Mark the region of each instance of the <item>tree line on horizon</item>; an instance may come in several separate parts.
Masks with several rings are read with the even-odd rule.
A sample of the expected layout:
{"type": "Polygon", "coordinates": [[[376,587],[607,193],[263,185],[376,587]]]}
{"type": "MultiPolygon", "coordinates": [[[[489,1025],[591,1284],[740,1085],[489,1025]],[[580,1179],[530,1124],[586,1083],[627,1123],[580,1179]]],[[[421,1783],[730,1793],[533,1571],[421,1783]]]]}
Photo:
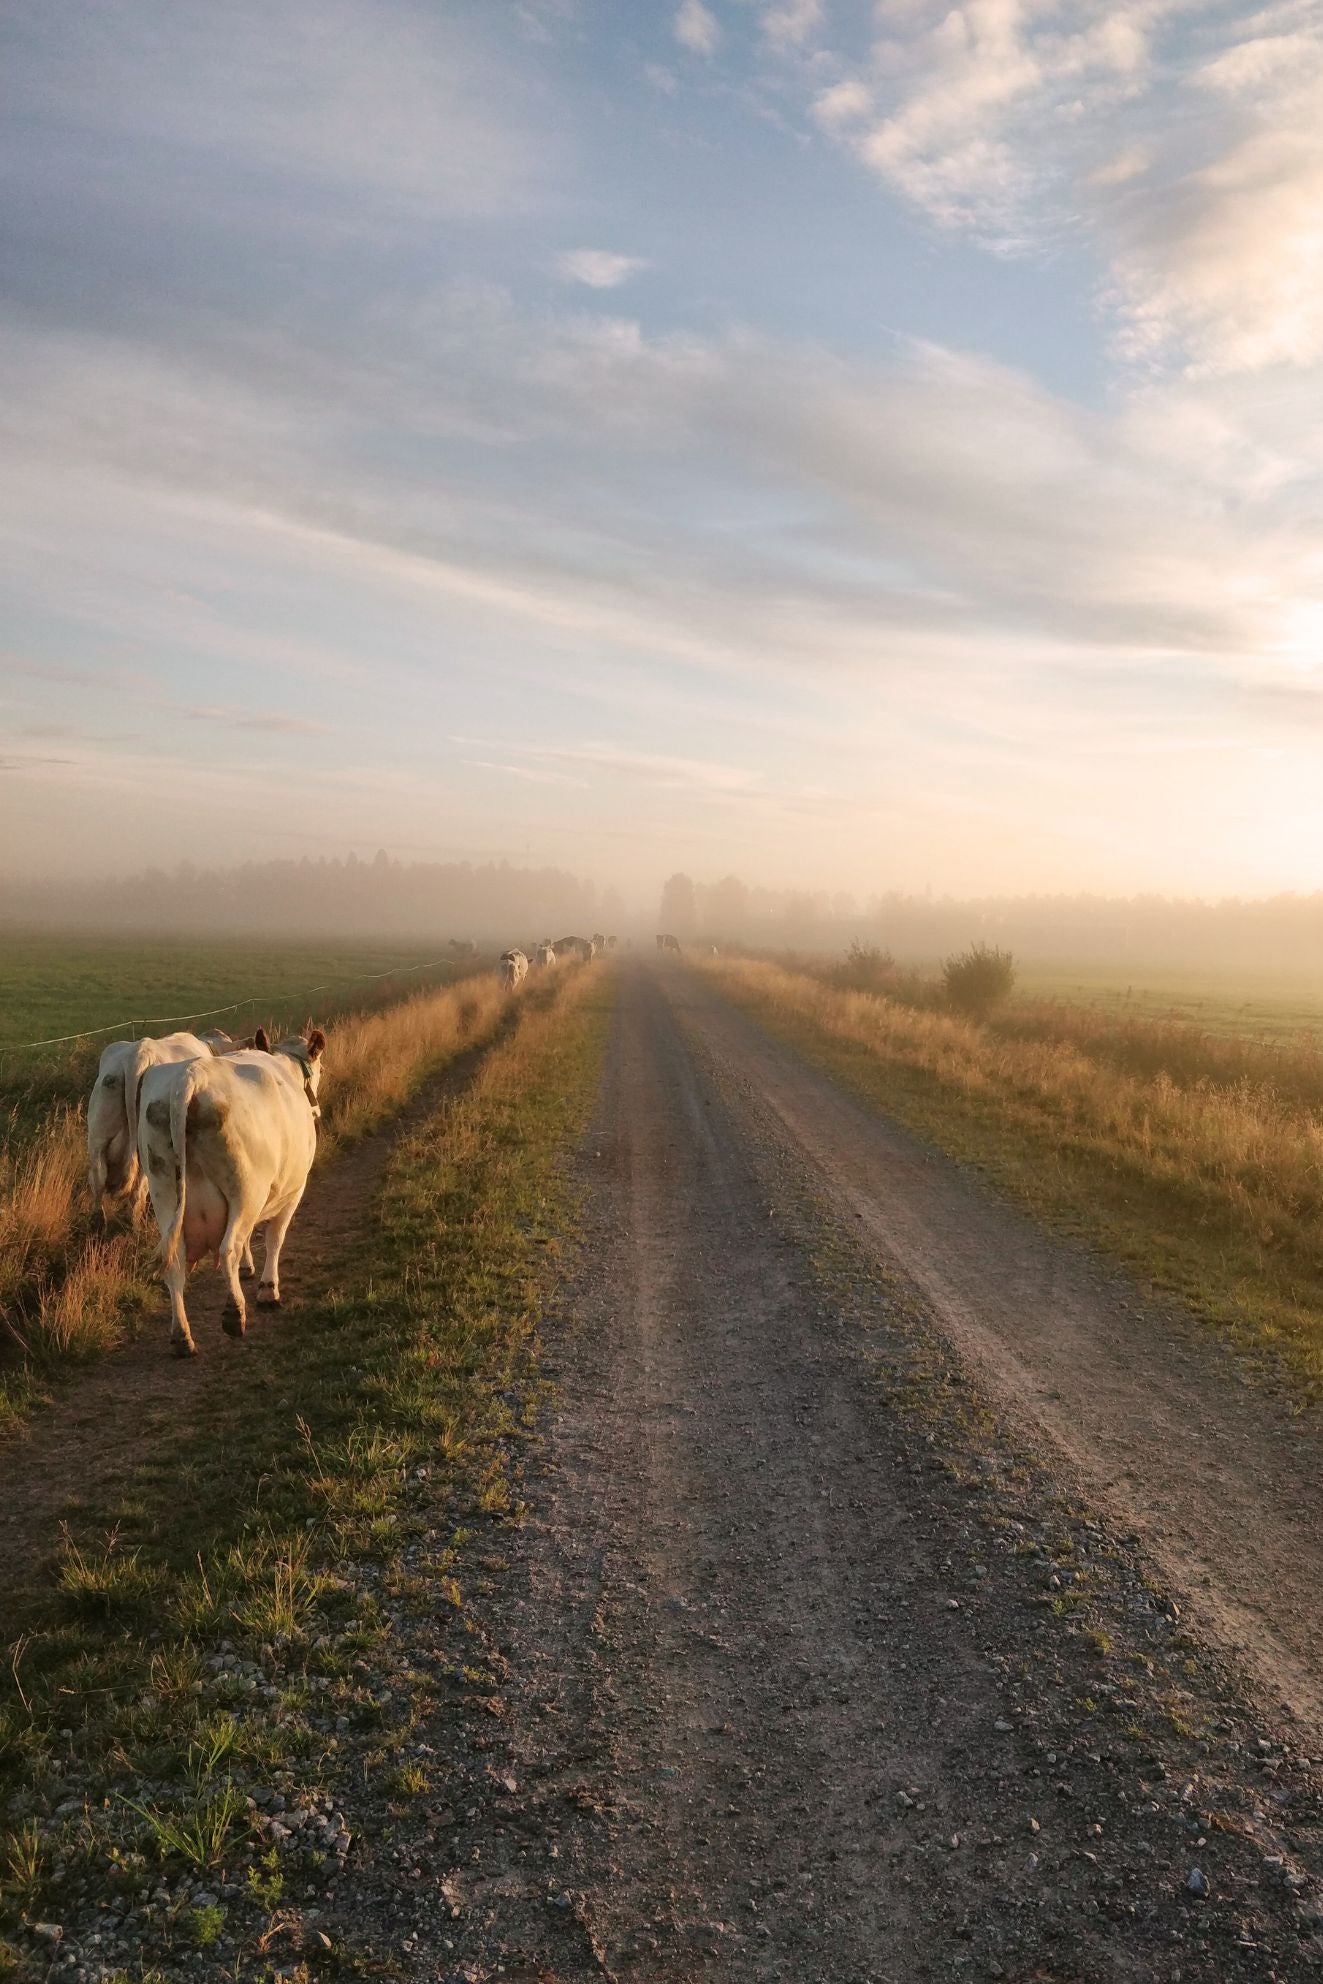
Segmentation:
{"type": "MultiPolygon", "coordinates": [[[[1211,900],[1159,896],[1025,895],[965,898],[887,891],[860,899],[842,891],[768,888],[729,874],[709,883],[677,872],[663,886],[656,927],[681,939],[752,950],[844,953],[852,943],[880,947],[898,960],[930,968],[976,942],[1011,950],[1025,966],[1226,971],[1244,975],[1323,975],[1323,892],[1211,900]]],[[[373,857],[281,858],[208,868],[186,861],[168,870],[156,866],[124,878],[60,884],[0,880],[0,923],[13,928],[320,939],[335,937],[445,943],[451,936],[507,943],[598,929],[624,933],[634,923],[620,894],[552,866],[519,867],[506,862],[402,862],[380,851],[373,857]]]]}
{"type": "Polygon", "coordinates": [[[935,969],[947,957],[977,943],[1012,951],[1019,962],[1038,968],[1153,969],[1301,976],[1323,973],[1323,891],[1258,898],[1199,899],[1146,894],[1114,898],[1086,893],[963,898],[887,891],[860,900],[845,892],[780,890],[750,885],[730,874],[710,884],[677,872],[662,887],[658,927],[688,941],[767,951],[844,952],[853,944],[878,947],[904,962],[935,969]]]}
{"type": "Polygon", "coordinates": [[[516,867],[506,862],[482,863],[399,862],[381,851],[374,857],[276,859],[208,869],[186,861],[171,869],[151,868],[126,878],[82,883],[30,885],[0,880],[0,922],[23,928],[312,939],[334,937],[446,942],[452,937],[507,943],[604,928],[603,918],[618,926],[623,908],[618,896],[554,867],[516,867]]]}

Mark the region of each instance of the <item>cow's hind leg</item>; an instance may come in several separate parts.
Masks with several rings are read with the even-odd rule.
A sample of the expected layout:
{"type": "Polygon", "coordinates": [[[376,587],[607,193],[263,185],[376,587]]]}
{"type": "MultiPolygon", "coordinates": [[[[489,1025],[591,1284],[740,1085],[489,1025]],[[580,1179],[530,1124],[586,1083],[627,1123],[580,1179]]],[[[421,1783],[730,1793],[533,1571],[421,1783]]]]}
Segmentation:
{"type": "Polygon", "coordinates": [[[256,1298],[260,1307],[280,1307],[279,1260],[285,1237],[302,1196],[302,1191],[280,1212],[267,1220],[264,1230],[264,1262],[256,1298]]]}
{"type": "Polygon", "coordinates": [[[242,1337],[246,1330],[246,1303],[242,1287],[240,1269],[245,1256],[249,1258],[251,1229],[241,1227],[236,1217],[231,1216],[218,1251],[218,1262],[230,1291],[222,1312],[222,1322],[225,1332],[234,1337],[242,1337]]]}
{"type": "Polygon", "coordinates": [[[187,1270],[182,1247],[164,1274],[171,1304],[171,1348],[177,1357],[196,1356],[196,1347],[187,1318],[184,1301],[184,1288],[187,1270]]]}
{"type": "Polygon", "coordinates": [[[255,1227],[244,1242],[241,1272],[245,1278],[251,1278],[256,1272],[253,1250],[253,1243],[260,1229],[255,1227]]]}
{"type": "MultiPolygon", "coordinates": [[[[196,1355],[196,1348],[187,1317],[184,1300],[187,1265],[185,1251],[181,1241],[172,1261],[163,1267],[163,1277],[169,1294],[171,1307],[171,1348],[177,1357],[196,1355]]],[[[162,1235],[168,1232],[174,1219],[177,1183],[172,1162],[154,1155],[149,1180],[153,1208],[162,1235]]]]}

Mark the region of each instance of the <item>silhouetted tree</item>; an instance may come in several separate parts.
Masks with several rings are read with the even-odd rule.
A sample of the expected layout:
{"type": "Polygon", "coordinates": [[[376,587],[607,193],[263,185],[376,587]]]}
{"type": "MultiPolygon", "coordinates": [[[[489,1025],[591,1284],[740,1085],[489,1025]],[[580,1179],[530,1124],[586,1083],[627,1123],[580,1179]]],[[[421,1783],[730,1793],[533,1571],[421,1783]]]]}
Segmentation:
{"type": "Polygon", "coordinates": [[[697,909],[695,887],[691,877],[678,871],[667,879],[662,890],[659,917],[660,930],[684,938],[692,937],[697,923],[697,909]]]}

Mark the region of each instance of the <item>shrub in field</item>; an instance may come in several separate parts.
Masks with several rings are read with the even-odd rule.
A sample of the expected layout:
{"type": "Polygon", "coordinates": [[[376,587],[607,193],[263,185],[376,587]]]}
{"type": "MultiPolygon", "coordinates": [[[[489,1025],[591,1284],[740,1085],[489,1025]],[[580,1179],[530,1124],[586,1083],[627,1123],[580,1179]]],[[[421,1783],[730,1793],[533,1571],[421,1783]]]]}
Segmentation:
{"type": "Polygon", "coordinates": [[[824,966],[820,960],[808,960],[801,967],[839,990],[865,992],[923,1010],[936,1008],[941,1002],[940,986],[917,970],[899,965],[889,950],[853,939],[843,960],[824,966]]]}
{"type": "Polygon", "coordinates": [[[964,952],[949,957],[943,962],[942,975],[947,1003],[957,1011],[972,1018],[984,1018],[1008,997],[1014,985],[1016,974],[1013,955],[1008,951],[979,942],[964,952]]]}
{"type": "Polygon", "coordinates": [[[842,963],[833,974],[834,981],[844,989],[880,993],[888,991],[896,973],[895,961],[890,952],[878,946],[852,940],[842,963]]]}

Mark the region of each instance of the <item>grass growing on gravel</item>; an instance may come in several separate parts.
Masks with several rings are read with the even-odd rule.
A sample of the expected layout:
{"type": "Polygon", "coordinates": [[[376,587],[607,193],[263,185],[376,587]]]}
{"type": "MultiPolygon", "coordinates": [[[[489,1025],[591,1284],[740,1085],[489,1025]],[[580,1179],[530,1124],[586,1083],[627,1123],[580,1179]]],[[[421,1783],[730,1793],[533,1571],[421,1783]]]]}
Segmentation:
{"type": "Polygon", "coordinates": [[[1030,1210],[1087,1238],[1245,1341],[1282,1352],[1312,1397],[1323,1390],[1323,1130],[1310,1099],[1259,1079],[1176,1081],[1164,1069],[1149,1075],[1127,1070],[1081,1048],[1066,1032],[1031,1038],[872,995],[832,988],[813,977],[763,962],[722,960],[706,968],[720,987],[814,1061],[958,1158],[975,1163],[1030,1210]]]}
{"type": "MultiPolygon", "coordinates": [[[[28,1595],[24,1632],[0,1661],[0,1933],[10,1937],[12,1975],[45,1976],[49,1956],[25,1925],[57,1922],[74,1948],[89,1920],[146,1966],[174,1975],[187,1950],[216,1947],[234,1979],[264,1978],[303,1943],[296,1899],[331,1882],[356,1818],[345,1783],[364,1784],[406,1733],[424,1680],[391,1664],[389,1594],[407,1587],[406,1553],[421,1539],[451,1539],[457,1515],[505,1513],[532,1380],[541,1276],[567,1215],[564,1155],[585,1117],[604,1042],[612,975],[598,971],[569,974],[521,1000],[515,1024],[483,1061],[473,1084],[392,1154],[373,1238],[330,1271],[324,1291],[221,1395],[207,1400],[195,1432],[146,1464],[118,1508],[80,1514],[53,1585],[28,1595]],[[274,1786],[296,1821],[273,1825],[267,1815],[274,1786]]],[[[457,1583],[427,1591],[430,1607],[462,1596],[457,1583]]],[[[317,1976],[338,1974],[333,1956],[320,1949],[317,1976]]],[[[393,1781],[406,1794],[417,1778],[403,1765],[393,1781]]]]}
{"type": "MultiPolygon", "coordinates": [[[[155,1230],[149,1215],[142,1231],[130,1231],[122,1218],[106,1232],[97,1230],[86,1184],[86,1134],[82,1108],[60,1102],[37,1133],[0,1151],[0,1319],[0,1434],[24,1412],[57,1369],[114,1346],[152,1298],[155,1287],[155,1230]]],[[[404,999],[380,1011],[352,1012],[328,1024],[319,1161],[397,1109],[423,1080],[468,1047],[490,1040],[510,1004],[494,975],[489,973],[404,999]]]]}

